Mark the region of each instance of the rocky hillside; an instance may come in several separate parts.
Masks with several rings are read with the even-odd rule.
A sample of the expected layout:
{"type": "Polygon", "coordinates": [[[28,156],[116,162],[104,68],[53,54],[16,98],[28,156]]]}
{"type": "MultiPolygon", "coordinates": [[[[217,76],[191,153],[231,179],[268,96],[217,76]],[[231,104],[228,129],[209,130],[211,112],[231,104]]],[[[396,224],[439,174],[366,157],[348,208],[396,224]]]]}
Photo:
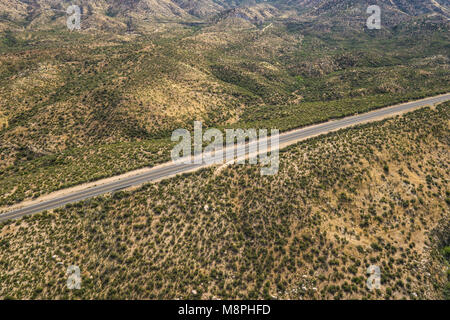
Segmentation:
{"type": "Polygon", "coordinates": [[[3,0],[0,4],[0,29],[11,28],[45,28],[59,26],[66,15],[65,10],[71,4],[78,4],[82,9],[84,28],[92,29],[114,29],[132,23],[138,25],[161,20],[180,21],[217,21],[217,17],[225,17],[234,16],[253,22],[260,22],[269,18],[290,19],[321,18],[348,24],[349,20],[366,20],[366,10],[368,6],[375,3],[381,6],[387,21],[391,24],[396,24],[411,17],[423,15],[449,18],[449,0],[379,0],[375,1],[361,0],[306,0],[294,1],[284,0],[262,1],[201,0],[197,1],[185,0],[79,0],[72,1],[46,0],[3,0]]]}

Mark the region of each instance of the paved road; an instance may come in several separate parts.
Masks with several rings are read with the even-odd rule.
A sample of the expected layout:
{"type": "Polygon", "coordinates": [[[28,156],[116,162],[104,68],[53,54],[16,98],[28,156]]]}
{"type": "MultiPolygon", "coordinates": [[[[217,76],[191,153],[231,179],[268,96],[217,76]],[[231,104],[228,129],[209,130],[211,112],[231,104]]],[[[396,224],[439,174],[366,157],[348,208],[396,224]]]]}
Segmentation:
{"type": "MultiPolygon", "coordinates": [[[[174,175],[191,171],[208,166],[205,164],[184,164],[170,163],[161,167],[156,167],[147,172],[82,190],[75,191],[65,195],[56,197],[54,199],[28,205],[16,210],[5,213],[0,215],[0,221],[17,218],[24,216],[59,207],[103,194],[113,192],[133,186],[137,186],[144,183],[170,177],[174,175]]],[[[450,100],[450,93],[442,95],[408,103],[380,109],[366,113],[340,119],[291,131],[280,135],[279,142],[281,146],[286,146],[307,138],[359,124],[382,119],[420,107],[450,100]]]]}

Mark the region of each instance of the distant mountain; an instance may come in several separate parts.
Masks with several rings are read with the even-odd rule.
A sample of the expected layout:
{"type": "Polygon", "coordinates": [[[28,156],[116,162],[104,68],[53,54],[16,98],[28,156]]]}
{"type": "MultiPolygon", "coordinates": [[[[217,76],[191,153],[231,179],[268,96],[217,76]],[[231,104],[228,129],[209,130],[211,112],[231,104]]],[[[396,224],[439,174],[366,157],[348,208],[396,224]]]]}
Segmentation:
{"type": "Polygon", "coordinates": [[[376,4],[382,8],[382,12],[388,25],[395,25],[406,19],[423,15],[438,17],[445,19],[450,18],[450,0],[271,0],[265,1],[259,0],[126,0],[2,0],[0,4],[0,30],[7,28],[50,28],[60,25],[66,14],[66,8],[73,3],[81,7],[83,16],[84,28],[122,28],[131,22],[138,24],[150,21],[168,20],[175,21],[187,21],[200,20],[218,22],[224,19],[231,19],[245,20],[251,23],[259,23],[267,19],[278,18],[301,19],[316,19],[343,24],[353,21],[362,21],[367,18],[366,10],[369,5],[376,4]]]}
{"type": "Polygon", "coordinates": [[[339,18],[360,16],[360,14],[365,12],[370,5],[376,5],[380,6],[383,15],[392,23],[398,23],[409,17],[414,17],[424,15],[439,15],[448,18],[450,13],[450,0],[360,0],[329,0],[325,1],[313,0],[303,0],[303,5],[308,8],[307,15],[331,17],[339,19],[339,18]]]}

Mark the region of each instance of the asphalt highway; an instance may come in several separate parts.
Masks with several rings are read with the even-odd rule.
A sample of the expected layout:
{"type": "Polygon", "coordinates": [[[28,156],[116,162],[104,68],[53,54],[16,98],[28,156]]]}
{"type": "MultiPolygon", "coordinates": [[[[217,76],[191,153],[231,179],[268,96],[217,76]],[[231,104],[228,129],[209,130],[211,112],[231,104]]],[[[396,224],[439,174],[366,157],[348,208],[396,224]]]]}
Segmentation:
{"type": "MultiPolygon", "coordinates": [[[[131,176],[118,180],[79,190],[74,191],[68,194],[57,196],[50,200],[39,202],[37,200],[27,205],[15,210],[0,214],[0,221],[17,218],[60,207],[70,203],[73,203],[103,194],[109,193],[150,182],[170,177],[209,166],[205,163],[197,164],[172,163],[161,166],[155,167],[144,173],[131,176]]],[[[364,123],[388,118],[398,114],[413,110],[417,108],[450,100],[450,93],[421,100],[379,109],[366,113],[343,118],[338,120],[334,120],[324,123],[290,131],[279,135],[279,146],[284,147],[305,139],[337,130],[364,123]]]]}

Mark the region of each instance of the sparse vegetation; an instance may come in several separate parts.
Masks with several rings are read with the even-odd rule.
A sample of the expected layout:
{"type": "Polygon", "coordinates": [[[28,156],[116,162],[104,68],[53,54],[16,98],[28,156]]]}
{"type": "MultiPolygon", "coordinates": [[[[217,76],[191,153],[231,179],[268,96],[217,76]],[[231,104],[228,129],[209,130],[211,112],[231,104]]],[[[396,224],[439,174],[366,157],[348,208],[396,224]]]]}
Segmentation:
{"type": "Polygon", "coordinates": [[[109,34],[99,35],[83,33],[28,31],[17,33],[5,32],[5,39],[17,39],[16,46],[6,46],[0,58],[0,206],[7,205],[64,187],[167,160],[167,140],[173,130],[180,127],[191,128],[194,120],[202,120],[205,126],[275,128],[286,130],[414,99],[449,91],[449,67],[446,44],[449,35],[439,30],[424,31],[424,37],[413,41],[410,34],[404,30],[374,38],[367,34],[360,34],[359,42],[349,47],[348,41],[330,35],[326,37],[309,27],[299,34],[292,24],[276,24],[262,33],[258,29],[242,34],[232,30],[204,27],[193,32],[187,26],[171,29],[170,38],[159,34],[119,37],[109,34]],[[401,45],[406,41],[411,41],[413,48],[401,45]],[[153,155],[142,155],[138,150],[146,150],[153,155]],[[228,41],[216,41],[221,37],[228,41]]]}
{"type": "Polygon", "coordinates": [[[279,175],[260,176],[258,166],[232,166],[217,174],[213,168],[148,185],[132,192],[120,192],[18,220],[4,223],[1,228],[0,263],[2,267],[0,296],[12,298],[162,298],[241,298],[340,299],[357,298],[380,299],[439,299],[448,274],[442,272],[442,259],[432,254],[437,245],[427,235],[443,220],[448,221],[448,206],[445,201],[449,172],[448,161],[450,104],[431,109],[422,109],[398,118],[340,131],[303,142],[282,152],[279,175]],[[65,268],[70,264],[79,265],[82,271],[83,286],[81,290],[72,292],[65,288],[65,268]],[[382,274],[382,288],[378,291],[368,291],[365,285],[367,268],[371,263],[380,266],[382,274]],[[387,164],[390,169],[388,174],[384,169],[387,164]],[[345,193],[345,202],[339,195],[345,193]]]}
{"type": "MultiPolygon", "coordinates": [[[[192,129],[193,120],[202,120],[204,127],[277,128],[282,131],[450,91],[448,10],[434,0],[376,1],[383,6],[383,29],[369,31],[365,25],[369,0],[247,1],[212,0],[104,1],[77,0],[82,12],[82,30],[70,33],[66,28],[65,3],[50,0],[22,1],[1,0],[0,9],[0,209],[13,204],[74,185],[165,162],[169,159],[171,131],[178,128],[192,129]]],[[[260,177],[258,166],[229,166],[220,171],[210,168],[128,191],[122,191],[0,224],[0,299],[113,299],[117,298],[170,299],[450,299],[449,250],[449,102],[434,108],[425,108],[403,116],[310,139],[282,151],[279,175],[260,177]],[[82,271],[82,289],[71,291],[66,288],[66,269],[75,263],[82,271]],[[369,291],[366,286],[367,269],[371,264],[381,267],[381,290],[369,291]]]]}

